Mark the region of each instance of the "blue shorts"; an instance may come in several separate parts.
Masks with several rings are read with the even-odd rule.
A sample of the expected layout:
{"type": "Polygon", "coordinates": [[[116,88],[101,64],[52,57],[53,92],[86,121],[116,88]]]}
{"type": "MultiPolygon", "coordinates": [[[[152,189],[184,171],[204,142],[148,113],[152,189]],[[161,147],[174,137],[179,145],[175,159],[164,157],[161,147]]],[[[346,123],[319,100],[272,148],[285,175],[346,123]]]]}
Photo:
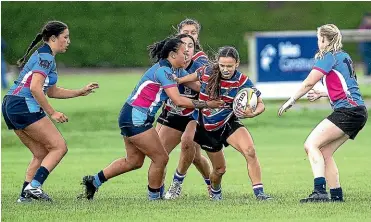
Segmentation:
{"type": "Polygon", "coordinates": [[[146,114],[134,108],[130,105],[126,103],[125,103],[120,112],[119,119],[118,118],[119,127],[121,130],[121,135],[125,136],[126,137],[131,137],[137,135],[146,131],[152,128],[153,127],[154,117],[146,114]]]}
{"type": "Polygon", "coordinates": [[[17,96],[10,95],[6,95],[3,100],[2,107],[2,113],[6,124],[9,130],[18,130],[23,129],[46,116],[45,112],[44,112],[41,108],[39,112],[30,112],[26,102],[26,98],[17,96]]]}

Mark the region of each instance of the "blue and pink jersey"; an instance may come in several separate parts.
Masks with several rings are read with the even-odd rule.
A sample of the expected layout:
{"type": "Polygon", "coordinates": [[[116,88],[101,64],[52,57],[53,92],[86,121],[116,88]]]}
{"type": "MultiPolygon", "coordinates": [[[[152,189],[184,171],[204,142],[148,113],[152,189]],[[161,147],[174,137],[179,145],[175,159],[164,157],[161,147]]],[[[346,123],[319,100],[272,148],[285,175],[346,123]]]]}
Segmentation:
{"type": "MultiPolygon", "coordinates": [[[[229,79],[221,79],[220,84],[220,97],[225,103],[225,108],[219,108],[215,109],[205,108],[200,112],[195,112],[194,118],[198,120],[198,115],[202,114],[202,122],[206,130],[210,131],[214,131],[219,129],[224,126],[227,122],[233,115],[233,111],[232,107],[234,99],[237,94],[241,89],[246,88],[253,88],[255,91],[258,98],[261,94],[261,92],[255,88],[253,83],[247,76],[236,70],[234,75],[229,79]]],[[[212,72],[212,66],[207,66],[200,69],[197,73],[201,83],[201,88],[199,98],[200,101],[209,101],[209,96],[206,90],[208,84],[208,80],[212,72]]]]}
{"type": "Polygon", "coordinates": [[[177,84],[174,80],[172,75],[174,74],[178,77],[182,77],[188,74],[184,69],[173,69],[170,63],[167,59],[161,59],[158,63],[154,64],[151,68],[147,70],[141,78],[139,82],[132,93],[127,100],[126,103],[133,107],[134,116],[133,120],[135,120],[134,124],[139,125],[143,124],[146,120],[148,116],[154,117],[158,110],[163,104],[163,102],[169,98],[165,92],[164,89],[172,87],[177,87],[177,84]]]}
{"type": "MultiPolygon", "coordinates": [[[[179,107],[174,104],[170,98],[166,101],[165,105],[165,109],[174,114],[181,116],[189,116],[193,114],[194,110],[195,109],[189,108],[185,108],[179,107]]],[[[188,97],[186,98],[193,99],[198,99],[199,92],[197,92],[186,86],[182,84],[181,83],[178,87],[181,96],[188,97]]],[[[186,69],[186,71],[190,74],[194,73],[195,72],[203,67],[203,64],[202,64],[198,62],[192,61],[186,69]]]]}
{"type": "Polygon", "coordinates": [[[332,108],[334,109],[339,108],[349,108],[364,105],[364,102],[360,93],[352,61],[349,55],[343,51],[332,53],[330,52],[326,53],[322,59],[317,59],[314,65],[313,69],[320,71],[324,74],[322,81],[323,85],[326,87],[332,108]]]}
{"type": "Polygon", "coordinates": [[[7,95],[12,95],[21,97],[25,97],[29,112],[40,112],[40,106],[34,98],[30,90],[30,86],[32,78],[34,73],[39,73],[45,77],[45,81],[43,87],[44,94],[46,93],[49,87],[56,84],[58,77],[56,67],[55,57],[52,54],[52,50],[48,44],[45,44],[39,48],[32,54],[27,62],[24,66],[18,77],[14,82],[14,84],[7,93],[7,95]]]}

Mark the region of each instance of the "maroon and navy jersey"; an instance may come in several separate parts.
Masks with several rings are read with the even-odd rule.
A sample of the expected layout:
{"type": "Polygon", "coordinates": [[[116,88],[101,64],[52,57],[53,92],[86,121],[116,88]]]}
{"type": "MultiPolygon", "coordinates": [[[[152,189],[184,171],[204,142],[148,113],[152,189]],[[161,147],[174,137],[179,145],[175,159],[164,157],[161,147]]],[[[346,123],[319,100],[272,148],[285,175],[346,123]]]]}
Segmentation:
{"type": "MultiPolygon", "coordinates": [[[[236,70],[233,76],[229,79],[221,79],[220,84],[220,94],[219,92],[220,97],[225,103],[225,108],[210,109],[212,108],[205,108],[198,112],[195,112],[194,118],[197,120],[202,117],[202,123],[205,129],[209,131],[214,131],[219,129],[234,115],[232,107],[233,107],[233,102],[235,97],[240,90],[244,88],[253,88],[255,91],[258,98],[261,94],[261,92],[255,88],[251,80],[245,75],[237,70],[236,70]],[[199,118],[198,115],[202,115],[199,118]]],[[[206,91],[207,86],[209,77],[212,72],[212,66],[205,66],[197,72],[199,78],[201,83],[201,88],[199,98],[200,101],[209,101],[209,96],[206,91]]]]}
{"type": "Polygon", "coordinates": [[[194,55],[192,58],[193,61],[201,63],[203,65],[207,65],[209,61],[207,55],[202,51],[200,51],[195,54],[194,55]]]}

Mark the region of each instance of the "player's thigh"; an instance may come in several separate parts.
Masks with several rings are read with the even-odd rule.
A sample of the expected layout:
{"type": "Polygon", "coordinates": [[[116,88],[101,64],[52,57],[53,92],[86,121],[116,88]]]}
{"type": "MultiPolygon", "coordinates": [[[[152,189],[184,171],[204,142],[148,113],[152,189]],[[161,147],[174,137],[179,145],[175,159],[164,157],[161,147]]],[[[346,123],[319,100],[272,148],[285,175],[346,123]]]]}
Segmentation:
{"type": "Polygon", "coordinates": [[[167,159],[168,155],[166,151],[161,142],[158,134],[154,128],[150,128],[152,129],[146,130],[147,131],[141,133],[134,136],[129,137],[128,140],[132,143],[143,153],[147,156],[153,161],[157,160],[159,158],[163,158],[167,159]]]}
{"type": "Polygon", "coordinates": [[[42,143],[38,142],[33,139],[26,133],[22,130],[14,130],[14,131],[21,141],[32,153],[34,157],[42,159],[43,158],[47,155],[48,151],[44,146],[42,143]]]}
{"type": "Polygon", "coordinates": [[[224,173],[226,169],[226,163],[224,154],[223,150],[221,150],[217,152],[206,152],[212,164],[213,169],[217,171],[222,171],[222,173],[224,173]]]}
{"type": "Polygon", "coordinates": [[[239,127],[238,129],[227,138],[227,143],[231,145],[232,146],[243,155],[251,153],[254,149],[254,144],[253,139],[251,135],[248,130],[244,127],[239,127]]]}
{"type": "Polygon", "coordinates": [[[336,140],[344,136],[345,134],[342,130],[333,123],[327,119],[324,119],[314,128],[307,138],[305,142],[305,145],[306,149],[312,147],[316,147],[320,148],[330,143],[331,142],[336,140]]]}
{"type": "Polygon", "coordinates": [[[325,159],[326,158],[331,157],[336,150],[344,143],[349,139],[349,136],[345,134],[341,137],[329,143],[324,146],[323,145],[320,149],[325,159]]]}
{"type": "Polygon", "coordinates": [[[181,140],[182,132],[179,131],[170,127],[163,125],[161,125],[161,127],[157,132],[161,142],[167,152],[169,153],[179,144],[181,140]]]}
{"type": "Polygon", "coordinates": [[[34,140],[42,144],[47,148],[65,148],[66,146],[65,141],[63,137],[59,131],[53,123],[48,117],[43,117],[43,118],[28,126],[24,129],[24,133],[25,132],[34,140]]]}

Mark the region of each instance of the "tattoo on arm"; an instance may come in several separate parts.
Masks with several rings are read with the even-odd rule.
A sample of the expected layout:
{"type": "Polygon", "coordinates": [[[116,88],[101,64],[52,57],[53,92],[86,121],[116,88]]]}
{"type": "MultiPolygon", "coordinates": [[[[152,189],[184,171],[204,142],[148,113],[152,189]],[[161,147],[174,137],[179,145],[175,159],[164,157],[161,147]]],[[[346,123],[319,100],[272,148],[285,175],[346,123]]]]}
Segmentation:
{"type": "Polygon", "coordinates": [[[193,100],[192,101],[192,102],[195,107],[196,108],[200,109],[208,107],[206,102],[205,101],[193,100]]]}

